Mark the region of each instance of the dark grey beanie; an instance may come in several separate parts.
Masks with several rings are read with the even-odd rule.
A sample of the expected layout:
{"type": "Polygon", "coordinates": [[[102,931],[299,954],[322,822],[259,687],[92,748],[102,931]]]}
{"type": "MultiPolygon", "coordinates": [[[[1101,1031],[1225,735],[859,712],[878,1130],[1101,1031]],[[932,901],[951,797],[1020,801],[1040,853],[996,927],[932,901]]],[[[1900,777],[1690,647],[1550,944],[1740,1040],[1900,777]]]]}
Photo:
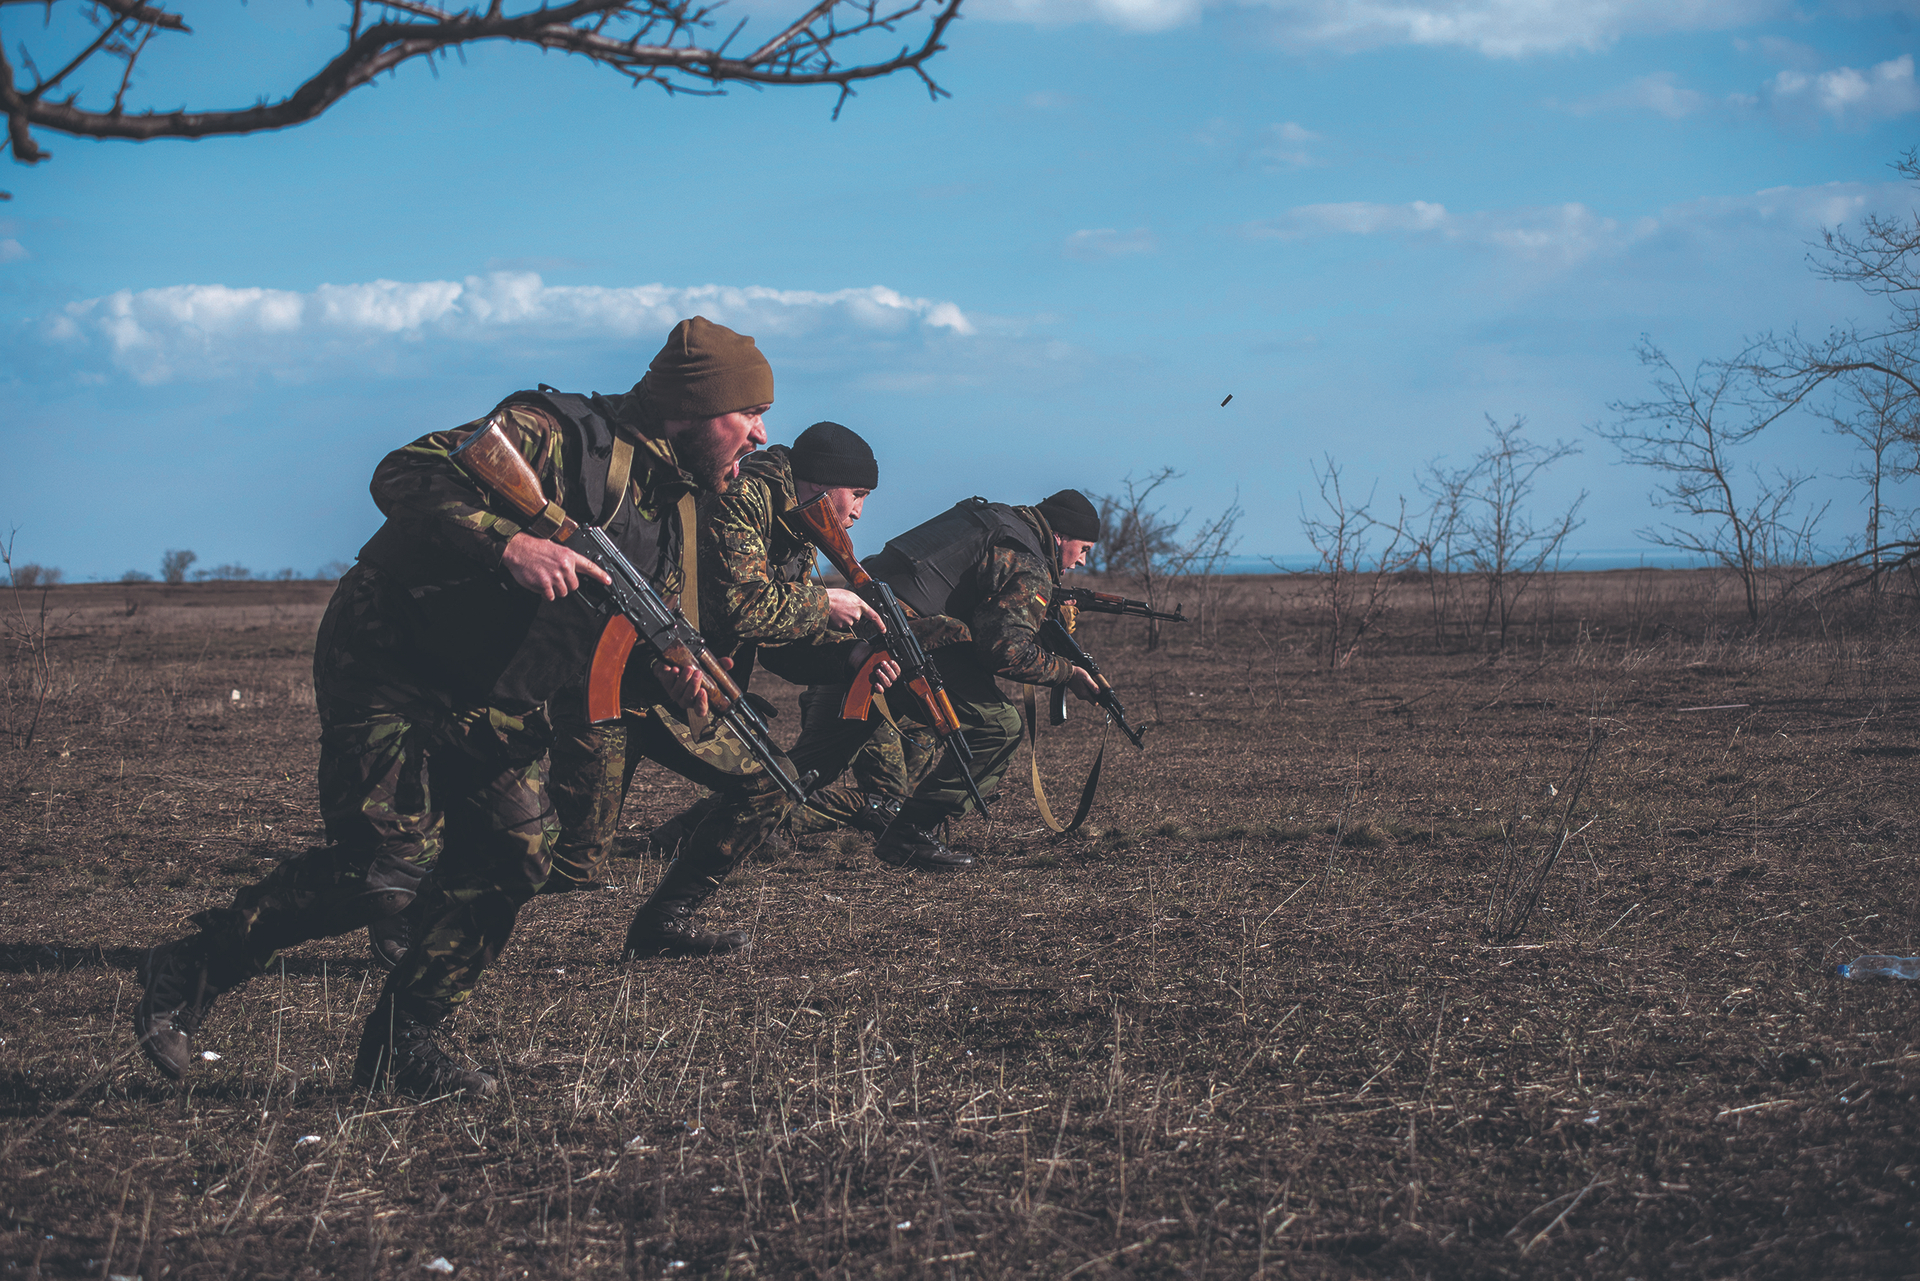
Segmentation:
{"type": "Polygon", "coordinates": [[[790,450],[794,478],[823,486],[871,489],[877,486],[877,462],[871,448],[859,435],[842,425],[827,420],[810,426],[794,442],[790,450]]]}
{"type": "Polygon", "coordinates": [[[1100,522],[1098,512],[1090,500],[1078,490],[1068,489],[1055,493],[1038,504],[1037,508],[1054,532],[1064,538],[1087,542],[1098,542],[1100,535],[1100,522]]]}

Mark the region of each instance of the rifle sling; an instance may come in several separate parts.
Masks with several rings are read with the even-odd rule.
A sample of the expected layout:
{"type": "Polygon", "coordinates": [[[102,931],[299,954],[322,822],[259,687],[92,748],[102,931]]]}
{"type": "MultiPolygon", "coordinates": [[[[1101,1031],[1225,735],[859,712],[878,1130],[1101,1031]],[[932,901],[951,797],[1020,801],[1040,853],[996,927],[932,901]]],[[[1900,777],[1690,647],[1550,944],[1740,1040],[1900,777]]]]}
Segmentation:
{"type": "Polygon", "coordinates": [[[613,440],[604,492],[612,497],[612,505],[603,526],[611,522],[626,498],[635,448],[633,442],[616,432],[613,440]]]}
{"type": "Polygon", "coordinates": [[[1108,735],[1111,731],[1111,721],[1103,731],[1101,742],[1080,795],[1074,816],[1069,823],[1062,826],[1052,813],[1041,778],[1037,748],[1038,717],[1036,706],[1036,687],[1027,684],[1024,688],[1024,706],[1030,753],[1032,784],[1037,807],[1047,828],[1059,836],[1078,830],[1088,816],[1098,787],[1108,735]]]}
{"type": "Polygon", "coordinates": [[[695,501],[693,493],[689,491],[681,495],[678,504],[678,512],[681,529],[681,575],[680,608],[690,626],[698,632],[700,626],[698,579],[696,575],[696,541],[697,535],[695,501]]]}

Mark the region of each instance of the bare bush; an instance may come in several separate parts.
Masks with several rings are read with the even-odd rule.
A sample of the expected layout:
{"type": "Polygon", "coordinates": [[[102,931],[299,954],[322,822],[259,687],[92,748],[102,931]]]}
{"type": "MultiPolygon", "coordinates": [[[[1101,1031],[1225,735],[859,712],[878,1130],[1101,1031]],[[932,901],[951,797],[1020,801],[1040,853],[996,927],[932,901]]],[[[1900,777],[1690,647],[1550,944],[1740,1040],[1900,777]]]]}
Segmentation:
{"type": "MultiPolygon", "coordinates": [[[[1123,478],[1123,494],[1101,496],[1099,502],[1101,537],[1095,548],[1101,553],[1096,567],[1100,572],[1125,577],[1135,584],[1152,609],[1162,609],[1165,585],[1172,572],[1168,563],[1182,551],[1176,537],[1187,513],[1168,519],[1164,507],[1154,505],[1155,497],[1166,484],[1184,474],[1164,466],[1138,481],[1130,474],[1123,478]]],[[[1160,637],[1158,620],[1147,620],[1146,643],[1148,650],[1157,649],[1160,637]]]]}
{"type": "Polygon", "coordinates": [[[161,579],[165,584],[178,585],[186,581],[188,570],[198,559],[197,554],[190,550],[168,550],[163,553],[161,564],[161,579]]]}
{"type": "Polygon", "coordinates": [[[1236,489],[1235,498],[1224,510],[1179,544],[1167,559],[1168,573],[1195,588],[1196,610],[1194,617],[1202,642],[1206,640],[1209,627],[1217,628],[1215,609],[1219,574],[1241,542],[1237,527],[1245,513],[1236,489]]]}
{"type": "Polygon", "coordinates": [[[1394,518],[1386,521],[1372,515],[1372,490],[1364,503],[1355,503],[1344,495],[1339,466],[1330,454],[1313,466],[1322,512],[1309,512],[1302,498],[1301,527],[1318,556],[1328,664],[1335,671],[1346,667],[1377,631],[1387,611],[1394,576],[1415,563],[1420,549],[1409,533],[1405,501],[1401,498],[1394,518]]]}
{"type": "Polygon", "coordinates": [[[1590,730],[1588,745],[1573,766],[1564,789],[1549,789],[1548,800],[1564,794],[1556,832],[1536,855],[1523,854],[1510,828],[1501,828],[1502,849],[1486,911],[1483,933],[1491,943],[1506,945],[1520,936],[1543,896],[1548,876],[1571,839],[1595,820],[1573,827],[1573,815],[1590,781],[1595,762],[1609,736],[1606,728],[1596,725],[1590,730]]]}
{"type": "Polygon", "coordinates": [[[1430,499],[1419,555],[1426,569],[1437,644],[1442,638],[1445,616],[1458,606],[1459,624],[1468,641],[1505,646],[1520,603],[1548,566],[1556,567],[1568,536],[1583,523],[1577,515],[1587,495],[1584,490],[1562,513],[1543,520],[1533,513],[1530,502],[1545,471],[1580,452],[1577,445],[1561,440],[1549,445],[1528,439],[1523,417],[1504,425],[1487,418],[1491,440],[1465,468],[1447,469],[1438,459],[1428,463],[1419,487],[1430,499]],[[1476,617],[1466,609],[1464,571],[1481,590],[1476,617]]]}
{"type": "Polygon", "coordinates": [[[56,567],[42,566],[34,562],[8,566],[10,583],[14,588],[29,590],[59,585],[64,579],[63,571],[56,567]]]}

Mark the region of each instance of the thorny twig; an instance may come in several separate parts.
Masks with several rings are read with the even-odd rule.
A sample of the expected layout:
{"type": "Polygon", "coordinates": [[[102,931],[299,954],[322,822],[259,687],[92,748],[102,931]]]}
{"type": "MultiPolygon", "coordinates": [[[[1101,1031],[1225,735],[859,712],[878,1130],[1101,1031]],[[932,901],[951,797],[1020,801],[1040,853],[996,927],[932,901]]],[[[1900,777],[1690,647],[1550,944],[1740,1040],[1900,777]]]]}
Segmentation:
{"type": "Polygon", "coordinates": [[[1593,726],[1589,743],[1570,774],[1557,837],[1532,868],[1525,867],[1510,830],[1503,833],[1505,850],[1486,913],[1485,934],[1495,944],[1509,943],[1523,931],[1544,890],[1546,879],[1569,840],[1593,821],[1576,829],[1571,826],[1571,817],[1591,777],[1592,768],[1609,734],[1603,726],[1593,726]]]}

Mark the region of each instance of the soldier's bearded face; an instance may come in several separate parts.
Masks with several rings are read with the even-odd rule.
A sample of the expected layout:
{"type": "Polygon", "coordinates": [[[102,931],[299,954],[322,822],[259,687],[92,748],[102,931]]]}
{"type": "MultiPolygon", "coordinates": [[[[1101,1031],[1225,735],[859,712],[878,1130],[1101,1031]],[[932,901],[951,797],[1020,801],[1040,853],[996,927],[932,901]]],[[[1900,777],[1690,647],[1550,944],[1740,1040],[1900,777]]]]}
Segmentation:
{"type": "Polygon", "coordinates": [[[762,416],[769,406],[763,405],[693,423],[671,439],[680,464],[703,486],[719,493],[725,493],[738,475],[739,460],[768,442],[762,416]]]}

